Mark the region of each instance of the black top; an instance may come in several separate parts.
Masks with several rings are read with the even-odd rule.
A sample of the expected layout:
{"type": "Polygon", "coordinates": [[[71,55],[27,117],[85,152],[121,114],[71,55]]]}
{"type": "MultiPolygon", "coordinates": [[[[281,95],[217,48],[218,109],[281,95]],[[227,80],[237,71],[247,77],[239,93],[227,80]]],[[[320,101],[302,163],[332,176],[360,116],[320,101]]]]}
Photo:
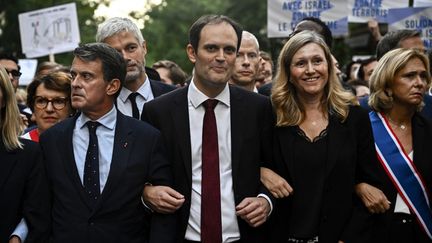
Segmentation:
{"type": "Polygon", "coordinates": [[[292,202],[290,212],[292,216],[290,219],[290,224],[289,236],[297,238],[310,238],[318,235],[320,214],[324,184],[326,157],[327,159],[327,144],[328,138],[326,129],[321,132],[319,136],[314,138],[312,142],[299,127],[296,127],[297,132],[293,144],[293,170],[292,172],[294,193],[292,197],[292,202]]]}

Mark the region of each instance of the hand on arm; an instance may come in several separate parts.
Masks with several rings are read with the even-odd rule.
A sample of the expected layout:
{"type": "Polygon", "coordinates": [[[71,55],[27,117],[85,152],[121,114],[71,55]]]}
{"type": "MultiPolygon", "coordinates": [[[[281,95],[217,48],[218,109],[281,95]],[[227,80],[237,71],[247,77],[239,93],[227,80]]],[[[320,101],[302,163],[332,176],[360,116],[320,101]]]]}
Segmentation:
{"type": "Polygon", "coordinates": [[[390,208],[390,203],[383,192],[379,189],[366,183],[360,183],[355,186],[356,193],[361,199],[363,203],[366,207],[370,213],[383,213],[390,208]]]}
{"type": "Polygon", "coordinates": [[[250,226],[254,227],[258,227],[266,221],[268,216],[270,212],[270,205],[268,201],[263,197],[249,197],[244,199],[241,203],[236,206],[236,214],[246,221],[250,226]]]}
{"type": "Polygon", "coordinates": [[[163,214],[171,213],[175,212],[178,208],[180,208],[184,202],[184,196],[173,189],[169,187],[165,186],[158,186],[146,185],[144,188],[142,197],[143,197],[145,203],[153,210],[159,213],[165,213],[163,214]]]}
{"type": "Polygon", "coordinates": [[[293,190],[286,180],[274,172],[270,169],[263,167],[261,167],[261,181],[264,185],[272,194],[275,198],[280,198],[287,197],[294,192],[293,191],[293,190]]]}

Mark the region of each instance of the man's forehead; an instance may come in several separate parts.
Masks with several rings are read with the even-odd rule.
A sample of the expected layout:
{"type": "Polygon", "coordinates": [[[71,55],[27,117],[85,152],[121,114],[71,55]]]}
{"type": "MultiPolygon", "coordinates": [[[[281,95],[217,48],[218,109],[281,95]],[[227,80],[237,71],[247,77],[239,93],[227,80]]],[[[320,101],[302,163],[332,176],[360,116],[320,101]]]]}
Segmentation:
{"type": "Polygon", "coordinates": [[[259,47],[257,45],[255,40],[251,38],[242,38],[241,44],[239,50],[239,52],[243,52],[241,51],[245,50],[256,52],[259,52],[259,47]]]}
{"type": "Polygon", "coordinates": [[[415,37],[411,37],[401,40],[400,43],[400,47],[405,48],[414,48],[418,49],[423,50],[425,49],[424,44],[422,40],[419,36],[413,36],[415,37]]]}
{"type": "Polygon", "coordinates": [[[229,23],[225,22],[221,22],[219,23],[211,23],[204,26],[201,31],[200,36],[200,40],[209,40],[207,41],[217,40],[224,36],[224,38],[228,35],[229,35],[233,34],[235,38],[234,42],[237,42],[237,35],[234,29],[229,23]]]}
{"type": "Polygon", "coordinates": [[[13,60],[7,59],[0,59],[0,65],[1,65],[8,68],[18,68],[18,66],[13,60]]]}

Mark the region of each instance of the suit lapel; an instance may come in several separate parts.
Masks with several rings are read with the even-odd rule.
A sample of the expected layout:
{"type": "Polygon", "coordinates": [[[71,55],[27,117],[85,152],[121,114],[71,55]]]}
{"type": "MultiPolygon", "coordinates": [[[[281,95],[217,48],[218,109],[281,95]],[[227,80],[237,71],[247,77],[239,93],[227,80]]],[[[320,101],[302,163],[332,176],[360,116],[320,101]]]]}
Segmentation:
{"type": "Polygon", "coordinates": [[[149,79],[151,88],[154,98],[159,97],[161,94],[162,96],[162,90],[160,88],[155,82],[156,82],[158,81],[154,81],[149,79]]]}
{"type": "Polygon", "coordinates": [[[229,85],[230,91],[230,98],[231,132],[231,147],[232,169],[233,179],[238,177],[238,167],[239,167],[243,141],[243,133],[244,135],[243,129],[245,125],[243,121],[245,108],[243,106],[245,101],[242,101],[243,98],[241,93],[234,88],[229,85]]]}
{"type": "Polygon", "coordinates": [[[18,154],[16,150],[10,151],[6,151],[6,149],[3,142],[1,140],[0,142],[0,152],[1,156],[0,183],[0,191],[1,191],[5,183],[11,174],[11,172],[16,164],[17,162],[18,157],[17,156],[18,154]]]}
{"type": "Polygon", "coordinates": [[[72,141],[73,139],[73,131],[75,127],[76,121],[80,114],[81,113],[77,113],[73,118],[65,120],[65,125],[61,135],[57,137],[57,142],[59,150],[60,157],[64,158],[62,160],[66,173],[69,177],[71,182],[79,193],[81,197],[82,201],[84,201],[89,209],[92,209],[89,199],[79,176],[74,156],[73,145],[72,141]]]}
{"type": "Polygon", "coordinates": [[[348,134],[348,130],[345,125],[345,124],[340,122],[335,116],[330,116],[328,134],[327,157],[325,173],[326,178],[328,176],[338,160],[339,152],[344,148],[343,144],[344,144],[348,134]]]}
{"type": "Polygon", "coordinates": [[[126,118],[121,112],[117,112],[117,119],[116,123],[114,140],[113,149],[113,153],[109,172],[106,184],[96,205],[94,211],[101,207],[101,205],[114,189],[114,188],[120,184],[120,181],[129,161],[129,158],[133,144],[136,138],[135,138],[133,131],[127,123],[126,118]]]}
{"type": "MultiPolygon", "coordinates": [[[[179,140],[176,146],[180,146],[179,150],[184,164],[186,174],[191,186],[192,180],[192,164],[191,151],[190,130],[189,121],[188,100],[187,96],[188,92],[188,86],[179,90],[178,94],[174,100],[173,112],[171,114],[171,118],[175,128],[176,138],[179,140]]],[[[173,154],[174,158],[178,155],[173,154]]],[[[175,148],[174,151],[178,151],[175,148]]]]}

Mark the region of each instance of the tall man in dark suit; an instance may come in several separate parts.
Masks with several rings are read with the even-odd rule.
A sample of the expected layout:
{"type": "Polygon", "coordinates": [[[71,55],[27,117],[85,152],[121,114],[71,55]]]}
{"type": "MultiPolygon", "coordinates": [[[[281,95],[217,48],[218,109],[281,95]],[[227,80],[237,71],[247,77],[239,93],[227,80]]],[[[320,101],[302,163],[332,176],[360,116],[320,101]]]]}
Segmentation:
{"type": "Polygon", "coordinates": [[[161,82],[150,79],[146,73],[146,64],[145,57],[147,53],[146,41],[144,39],[140,30],[130,19],[116,17],[110,19],[99,25],[96,36],[96,41],[105,43],[114,48],[123,55],[127,62],[127,73],[124,85],[117,99],[116,105],[119,111],[126,115],[139,119],[144,103],[175,89],[175,87],[161,82]]]}
{"type": "MultiPolygon", "coordinates": [[[[234,65],[241,38],[242,29],[234,22],[226,16],[202,16],[190,27],[187,54],[195,69],[193,77],[189,86],[172,92],[145,104],[143,114],[144,118],[161,131],[168,149],[168,155],[172,165],[175,180],[174,189],[184,195],[185,203],[179,210],[179,222],[176,242],[265,242],[261,225],[265,222],[271,210],[270,195],[260,182],[260,167],[262,162],[269,158],[269,150],[271,131],[271,105],[267,98],[228,84],[234,65]]],[[[175,210],[179,199],[172,193],[173,189],[162,187],[146,186],[144,192],[145,201],[155,210],[164,211],[175,210]]]]}
{"type": "Polygon", "coordinates": [[[52,195],[52,238],[54,242],[173,242],[171,232],[175,230],[175,219],[173,215],[152,214],[150,231],[146,232],[144,226],[148,221],[141,199],[144,184],[171,185],[171,178],[169,163],[164,157],[165,151],[158,131],[147,124],[124,115],[114,107],[114,102],[126,75],[126,62],[116,50],[103,43],[93,43],[76,48],[74,52],[75,57],[71,67],[71,72],[73,79],[71,97],[73,107],[80,111],[77,115],[58,124],[45,132],[40,138],[52,195]]]}

